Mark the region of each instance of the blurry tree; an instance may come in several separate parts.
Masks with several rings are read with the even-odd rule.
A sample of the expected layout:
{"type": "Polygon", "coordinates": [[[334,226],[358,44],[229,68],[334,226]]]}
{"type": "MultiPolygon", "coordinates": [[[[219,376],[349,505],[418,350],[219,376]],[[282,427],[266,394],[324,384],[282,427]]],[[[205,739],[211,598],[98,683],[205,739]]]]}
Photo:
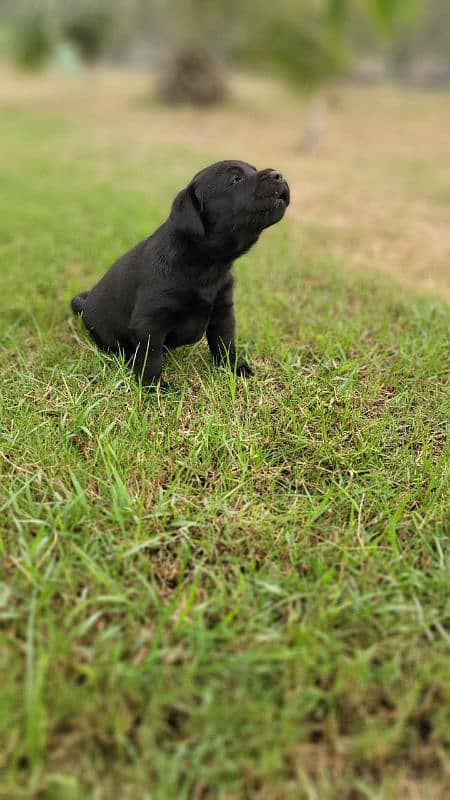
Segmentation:
{"type": "Polygon", "coordinates": [[[423,0],[309,0],[301,5],[295,0],[282,0],[263,16],[246,41],[244,40],[239,54],[244,60],[251,61],[256,65],[276,71],[294,85],[301,88],[312,88],[327,79],[347,69],[355,54],[354,39],[354,22],[359,20],[381,37],[391,37],[417,17],[423,0]]]}
{"type": "Polygon", "coordinates": [[[114,25],[120,23],[120,0],[0,0],[0,22],[5,21],[10,32],[11,48],[13,59],[24,68],[34,69],[45,64],[59,41],[65,40],[74,45],[82,58],[87,61],[93,61],[99,56],[110,38],[114,25]]]}
{"type": "MultiPolygon", "coordinates": [[[[202,52],[203,77],[200,83],[206,85],[209,75],[216,74],[212,59],[208,63],[208,55],[237,60],[243,64],[277,74],[297,88],[313,88],[324,83],[327,79],[346,70],[354,54],[353,37],[355,19],[360,19],[380,37],[390,37],[416,16],[422,0],[302,0],[280,0],[272,5],[265,0],[254,0],[251,4],[236,0],[178,0],[175,15],[173,0],[155,0],[165,40],[170,42],[176,55],[175,61],[170,63],[171,79],[170,84],[177,87],[177,98],[181,99],[185,86],[187,99],[193,99],[189,90],[183,54],[186,50],[191,54],[197,49],[202,52]]],[[[211,87],[210,98],[220,99],[224,92],[214,93],[211,87]]],[[[200,74],[195,71],[196,81],[200,74]]]]}
{"type": "Polygon", "coordinates": [[[243,43],[242,57],[265,69],[277,72],[297,88],[315,90],[310,111],[298,146],[304,152],[310,152],[316,148],[325,126],[327,104],[325,94],[317,91],[327,80],[346,70],[354,57],[353,27],[356,19],[363,20],[368,27],[376,28],[380,35],[389,37],[416,16],[420,0],[315,0],[302,4],[300,14],[298,3],[293,0],[280,0],[257,29],[253,30],[249,41],[243,43]]]}
{"type": "Polygon", "coordinates": [[[99,0],[64,0],[60,5],[60,25],[61,35],[75,46],[84,60],[89,63],[98,59],[110,39],[117,11],[113,3],[99,0]]]}
{"type": "Polygon", "coordinates": [[[17,65],[24,69],[35,70],[42,68],[45,64],[51,52],[53,42],[51,28],[47,14],[36,6],[30,9],[20,5],[15,11],[15,17],[11,40],[11,52],[13,59],[17,65]]]}
{"type": "Polygon", "coordinates": [[[408,79],[413,62],[428,57],[433,58],[436,62],[440,59],[450,65],[450,2],[446,0],[431,0],[421,4],[420,12],[412,23],[399,31],[392,44],[392,57],[395,70],[403,78],[408,79]]]}

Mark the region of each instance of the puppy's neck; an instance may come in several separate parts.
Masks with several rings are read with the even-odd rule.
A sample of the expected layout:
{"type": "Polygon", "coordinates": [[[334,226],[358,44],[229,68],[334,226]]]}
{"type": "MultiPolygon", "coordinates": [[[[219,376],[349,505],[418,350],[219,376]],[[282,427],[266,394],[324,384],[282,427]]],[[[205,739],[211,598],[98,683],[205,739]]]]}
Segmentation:
{"type": "Polygon", "coordinates": [[[223,272],[229,269],[231,259],[225,255],[218,258],[216,252],[202,238],[197,239],[189,237],[169,229],[170,253],[170,264],[172,269],[178,271],[185,273],[187,271],[204,275],[223,272]]]}

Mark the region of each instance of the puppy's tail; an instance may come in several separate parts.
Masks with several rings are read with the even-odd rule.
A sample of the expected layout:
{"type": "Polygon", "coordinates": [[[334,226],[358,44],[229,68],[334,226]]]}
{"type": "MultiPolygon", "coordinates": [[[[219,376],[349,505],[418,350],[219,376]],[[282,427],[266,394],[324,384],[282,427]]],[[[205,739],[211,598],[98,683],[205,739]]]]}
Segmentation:
{"type": "Polygon", "coordinates": [[[86,300],[89,294],[89,291],[84,291],[75,296],[71,301],[71,308],[75,314],[81,314],[84,308],[86,300]]]}

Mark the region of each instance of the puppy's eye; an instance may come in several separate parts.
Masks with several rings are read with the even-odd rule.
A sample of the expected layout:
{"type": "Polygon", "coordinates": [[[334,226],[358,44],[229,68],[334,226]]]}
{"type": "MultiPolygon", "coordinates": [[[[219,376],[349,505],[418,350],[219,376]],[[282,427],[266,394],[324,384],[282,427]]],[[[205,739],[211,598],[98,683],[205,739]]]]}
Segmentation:
{"type": "Polygon", "coordinates": [[[243,180],[243,175],[236,174],[232,177],[231,182],[232,185],[237,183],[243,180]]]}

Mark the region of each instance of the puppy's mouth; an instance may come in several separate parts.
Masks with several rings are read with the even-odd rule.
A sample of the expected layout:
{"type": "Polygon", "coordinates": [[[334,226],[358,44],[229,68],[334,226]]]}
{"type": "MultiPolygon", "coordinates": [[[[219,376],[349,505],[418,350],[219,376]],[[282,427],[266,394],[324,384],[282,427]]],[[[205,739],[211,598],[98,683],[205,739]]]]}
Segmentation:
{"type": "Polygon", "coordinates": [[[289,204],[290,198],[290,193],[287,186],[280,191],[277,190],[275,193],[276,201],[276,206],[283,203],[286,208],[289,204]]]}
{"type": "Polygon", "coordinates": [[[259,212],[264,214],[274,210],[282,208],[285,210],[289,204],[290,200],[290,191],[288,186],[286,183],[269,194],[265,195],[260,198],[264,203],[259,212]]]}
{"type": "Polygon", "coordinates": [[[277,210],[281,210],[285,211],[289,203],[289,198],[287,194],[283,192],[278,195],[273,195],[265,199],[264,205],[256,212],[260,215],[267,215],[277,210]]]}

